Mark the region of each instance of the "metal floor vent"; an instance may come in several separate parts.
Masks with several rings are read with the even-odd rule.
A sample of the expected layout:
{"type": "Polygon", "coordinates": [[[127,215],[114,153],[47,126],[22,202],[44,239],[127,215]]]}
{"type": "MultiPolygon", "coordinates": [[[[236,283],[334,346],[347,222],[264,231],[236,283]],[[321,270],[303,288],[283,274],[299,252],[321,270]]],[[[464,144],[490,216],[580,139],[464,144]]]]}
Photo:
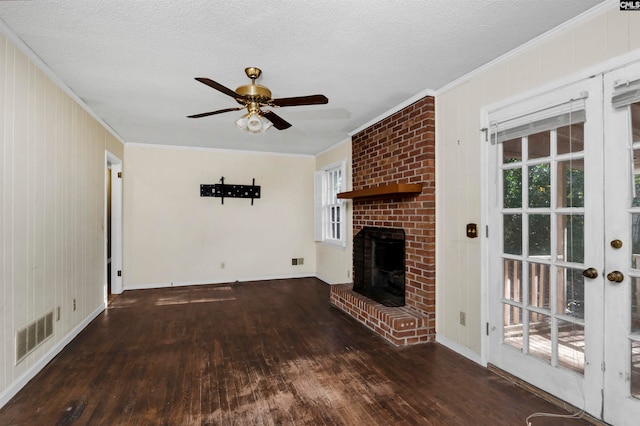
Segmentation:
{"type": "Polygon", "coordinates": [[[53,335],[53,310],[52,310],[16,332],[16,365],[51,336],[53,335]]]}

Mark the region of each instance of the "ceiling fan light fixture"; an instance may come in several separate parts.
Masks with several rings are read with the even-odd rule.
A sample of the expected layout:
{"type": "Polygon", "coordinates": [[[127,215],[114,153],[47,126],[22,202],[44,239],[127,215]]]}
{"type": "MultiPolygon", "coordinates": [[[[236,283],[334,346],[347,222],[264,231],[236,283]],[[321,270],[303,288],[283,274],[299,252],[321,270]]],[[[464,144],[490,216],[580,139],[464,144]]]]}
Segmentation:
{"type": "Polygon", "coordinates": [[[265,118],[254,112],[251,112],[246,114],[239,118],[236,122],[237,127],[242,130],[249,133],[255,134],[264,132],[269,129],[273,125],[270,121],[265,118]]]}
{"type": "Polygon", "coordinates": [[[247,119],[247,130],[253,133],[257,133],[261,131],[262,129],[262,122],[260,116],[254,113],[250,113],[247,119]]]}

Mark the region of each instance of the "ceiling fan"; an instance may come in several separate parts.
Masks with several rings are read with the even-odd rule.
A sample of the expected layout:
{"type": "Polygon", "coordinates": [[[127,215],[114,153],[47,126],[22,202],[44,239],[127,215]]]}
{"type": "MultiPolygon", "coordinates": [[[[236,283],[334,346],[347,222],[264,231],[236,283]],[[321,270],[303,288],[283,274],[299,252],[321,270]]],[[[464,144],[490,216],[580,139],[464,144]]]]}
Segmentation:
{"type": "Polygon", "coordinates": [[[208,78],[195,78],[196,80],[233,98],[242,106],[233,108],[229,108],[187,116],[190,118],[199,118],[247,108],[248,112],[236,121],[237,126],[243,130],[252,133],[258,133],[263,132],[272,126],[279,130],[284,130],[292,125],[270,110],[262,110],[263,107],[270,107],[274,108],[281,107],[324,104],[328,103],[328,97],[319,94],[306,96],[272,99],[270,90],[266,87],[255,83],[256,79],[260,77],[262,71],[255,67],[249,67],[244,70],[246,74],[251,80],[251,84],[241,85],[234,91],[208,78]]]}

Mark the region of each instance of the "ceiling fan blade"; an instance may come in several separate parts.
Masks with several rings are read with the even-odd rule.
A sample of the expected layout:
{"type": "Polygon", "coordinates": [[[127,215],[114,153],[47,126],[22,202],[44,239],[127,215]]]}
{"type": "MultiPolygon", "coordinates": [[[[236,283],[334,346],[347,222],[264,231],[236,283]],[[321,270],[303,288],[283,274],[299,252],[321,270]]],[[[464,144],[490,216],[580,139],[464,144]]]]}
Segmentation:
{"type": "Polygon", "coordinates": [[[199,118],[214,115],[232,111],[235,111],[240,110],[245,108],[243,107],[238,107],[234,108],[231,108],[223,109],[215,111],[203,113],[187,116],[187,118],[199,118]]]}
{"type": "Polygon", "coordinates": [[[271,111],[264,111],[263,110],[262,115],[270,121],[276,129],[281,130],[287,129],[288,128],[292,126],[292,125],[271,111]]]}
{"type": "Polygon", "coordinates": [[[275,99],[271,100],[270,104],[275,106],[282,107],[292,106],[307,105],[328,104],[328,98],[323,95],[318,94],[316,95],[303,96],[295,97],[283,98],[275,99]]]}
{"type": "Polygon", "coordinates": [[[236,99],[244,99],[244,96],[239,94],[236,92],[208,78],[203,78],[197,77],[199,78],[194,78],[198,81],[225,94],[236,99]]]}

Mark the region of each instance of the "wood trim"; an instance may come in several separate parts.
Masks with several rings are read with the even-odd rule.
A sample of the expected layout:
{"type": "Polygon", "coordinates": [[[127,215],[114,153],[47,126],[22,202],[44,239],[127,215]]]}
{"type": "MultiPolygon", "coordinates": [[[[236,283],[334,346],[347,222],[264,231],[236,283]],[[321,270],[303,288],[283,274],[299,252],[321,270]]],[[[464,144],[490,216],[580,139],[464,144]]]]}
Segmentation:
{"type": "Polygon", "coordinates": [[[403,196],[403,197],[416,195],[422,192],[422,183],[417,184],[389,184],[357,190],[339,193],[336,198],[343,199],[351,199],[356,200],[373,199],[388,198],[396,196],[403,196]]]}

